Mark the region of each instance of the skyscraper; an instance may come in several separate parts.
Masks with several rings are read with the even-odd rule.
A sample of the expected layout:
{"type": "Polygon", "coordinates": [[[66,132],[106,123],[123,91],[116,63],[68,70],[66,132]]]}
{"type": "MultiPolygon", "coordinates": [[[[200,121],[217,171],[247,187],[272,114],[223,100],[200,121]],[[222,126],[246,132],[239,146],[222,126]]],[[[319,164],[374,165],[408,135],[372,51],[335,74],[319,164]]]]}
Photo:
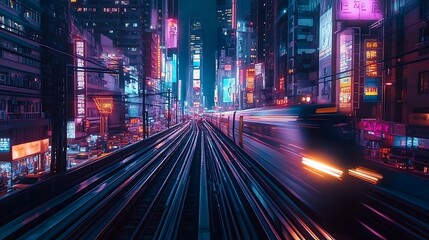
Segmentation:
{"type": "Polygon", "coordinates": [[[93,29],[95,33],[101,33],[113,40],[114,45],[123,49],[123,54],[129,57],[131,66],[137,66],[137,70],[143,72],[143,60],[142,56],[143,42],[144,18],[143,18],[146,8],[142,1],[77,1],[71,4],[74,10],[74,15],[85,29],[93,29]]]}
{"type": "Polygon", "coordinates": [[[190,30],[189,31],[189,46],[190,52],[189,65],[189,75],[188,86],[192,86],[192,88],[188,87],[187,94],[187,100],[190,104],[190,108],[191,108],[196,112],[202,111],[204,107],[203,105],[204,101],[202,81],[203,71],[203,23],[201,19],[197,18],[190,18],[189,23],[190,30]]]}
{"type": "MultiPolygon", "coordinates": [[[[48,117],[58,116],[59,108],[51,107],[57,96],[59,86],[56,81],[61,82],[65,72],[67,49],[67,26],[64,15],[67,6],[65,1],[50,2],[46,0],[42,3],[38,1],[2,1],[0,5],[0,121],[0,171],[8,174],[7,184],[13,184],[19,176],[44,170],[49,171],[51,158],[50,157],[49,146],[52,142],[52,121],[48,117]],[[58,49],[55,53],[56,57],[52,58],[53,51],[47,51],[43,46],[45,40],[46,45],[58,49]],[[47,40],[48,33],[52,33],[52,41],[47,40]],[[43,20],[49,20],[58,24],[48,24],[43,20]],[[44,87],[49,87],[50,92],[43,92],[44,87]],[[48,29],[44,27],[43,23],[47,24],[48,29]],[[64,14],[56,16],[60,12],[64,14]],[[45,12],[45,8],[50,10],[45,12]]],[[[61,128],[60,119],[53,119],[57,131],[61,128]]],[[[58,144],[66,144],[59,139],[55,138],[58,144]]],[[[53,154],[63,154],[58,152],[53,150],[53,154]]]]}

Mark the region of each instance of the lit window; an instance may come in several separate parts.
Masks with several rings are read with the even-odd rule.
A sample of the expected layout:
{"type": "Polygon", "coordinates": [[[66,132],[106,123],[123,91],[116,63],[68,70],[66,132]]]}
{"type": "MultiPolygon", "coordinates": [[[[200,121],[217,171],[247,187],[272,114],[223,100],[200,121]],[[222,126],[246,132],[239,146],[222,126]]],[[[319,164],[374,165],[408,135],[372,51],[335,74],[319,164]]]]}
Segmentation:
{"type": "Polygon", "coordinates": [[[133,23],[133,27],[137,27],[138,25],[138,23],[133,23]]]}
{"type": "Polygon", "coordinates": [[[418,86],[418,94],[429,94],[429,71],[425,71],[427,72],[421,72],[419,73],[418,86]]]}

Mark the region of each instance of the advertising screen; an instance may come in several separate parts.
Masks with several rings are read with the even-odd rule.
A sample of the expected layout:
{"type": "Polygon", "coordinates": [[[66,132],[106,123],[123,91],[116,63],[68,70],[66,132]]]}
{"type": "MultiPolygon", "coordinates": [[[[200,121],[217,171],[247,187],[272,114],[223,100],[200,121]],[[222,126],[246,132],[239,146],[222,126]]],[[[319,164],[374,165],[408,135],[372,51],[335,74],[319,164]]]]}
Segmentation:
{"type": "Polygon", "coordinates": [[[166,63],[166,74],[165,79],[167,83],[171,83],[172,81],[172,62],[171,60],[167,60],[166,63]]]}
{"type": "Polygon", "coordinates": [[[230,78],[223,78],[222,83],[222,99],[224,103],[228,103],[232,102],[232,96],[234,92],[233,84],[234,80],[230,78]]]}
{"type": "Polygon", "coordinates": [[[166,42],[167,48],[177,48],[177,39],[178,32],[177,19],[170,18],[168,19],[167,20],[167,32],[166,36],[167,36],[166,42]]]}
{"type": "Polygon", "coordinates": [[[200,67],[200,54],[193,54],[193,58],[192,56],[193,62],[193,66],[194,68],[199,67],[200,67]]]}
{"type": "Polygon", "coordinates": [[[380,79],[378,78],[365,78],[364,87],[364,99],[362,99],[366,102],[379,102],[380,100],[380,95],[381,91],[380,83],[380,79]]]}
{"type": "Polygon", "coordinates": [[[10,138],[0,138],[0,152],[9,152],[10,150],[10,138]]]}
{"type": "Polygon", "coordinates": [[[352,76],[351,72],[352,66],[352,56],[353,44],[352,31],[349,29],[340,33],[339,38],[340,51],[339,56],[340,87],[339,100],[339,110],[342,112],[351,112],[352,108],[351,107],[352,85],[352,76]]]}
{"type": "Polygon", "coordinates": [[[200,79],[200,69],[193,69],[193,79],[195,80],[196,79],[200,79]]]}
{"type": "Polygon", "coordinates": [[[321,15],[320,20],[320,27],[319,31],[320,35],[319,44],[319,77],[318,81],[319,83],[318,90],[317,103],[331,103],[332,101],[332,45],[332,28],[333,30],[332,21],[332,8],[329,8],[325,13],[321,15]]]}
{"type": "Polygon", "coordinates": [[[255,69],[247,69],[246,72],[246,90],[249,91],[253,91],[254,89],[255,73],[255,69]]]}
{"type": "Polygon", "coordinates": [[[319,34],[320,38],[319,41],[319,59],[322,59],[331,55],[332,49],[332,9],[330,9],[320,17],[320,23],[319,34]]]}
{"type": "Polygon", "coordinates": [[[381,82],[382,72],[381,74],[382,65],[379,60],[382,60],[382,42],[374,41],[376,40],[366,39],[365,42],[365,60],[366,68],[364,80],[364,102],[379,102],[381,99],[381,82]]]}
{"type": "Polygon", "coordinates": [[[175,54],[174,53],[172,57],[171,76],[172,82],[175,83],[177,82],[177,55],[175,54]]]}
{"type": "Polygon", "coordinates": [[[133,95],[137,95],[138,93],[138,81],[135,79],[129,79],[129,80],[125,82],[125,93],[128,94],[133,95]]]}
{"type": "Polygon", "coordinates": [[[247,93],[247,103],[249,104],[253,104],[254,100],[253,101],[254,96],[252,91],[251,93],[247,93]]]}
{"type": "Polygon", "coordinates": [[[200,90],[201,86],[200,85],[200,80],[193,80],[193,89],[196,90],[200,90]]]}
{"type": "Polygon", "coordinates": [[[337,20],[380,20],[383,16],[382,12],[382,8],[380,0],[338,0],[337,3],[337,20]]]}

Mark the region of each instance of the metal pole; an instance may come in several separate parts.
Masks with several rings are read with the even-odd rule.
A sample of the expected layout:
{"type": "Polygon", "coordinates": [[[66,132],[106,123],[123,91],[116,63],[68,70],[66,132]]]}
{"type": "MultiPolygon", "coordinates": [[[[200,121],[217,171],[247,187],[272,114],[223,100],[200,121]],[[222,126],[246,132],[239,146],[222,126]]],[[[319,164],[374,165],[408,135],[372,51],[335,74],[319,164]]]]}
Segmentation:
{"type": "Polygon", "coordinates": [[[170,127],[171,115],[171,90],[169,89],[167,90],[168,100],[168,114],[167,118],[168,124],[168,128],[170,127]]]}
{"type": "Polygon", "coordinates": [[[175,121],[177,125],[178,122],[178,100],[176,96],[175,101],[175,105],[176,103],[175,110],[175,121]]]}
{"type": "Polygon", "coordinates": [[[144,140],[147,134],[146,127],[146,118],[147,120],[146,111],[146,106],[145,108],[146,102],[145,100],[146,96],[146,81],[143,76],[142,93],[142,127],[144,132],[143,133],[143,138],[144,140]]]}

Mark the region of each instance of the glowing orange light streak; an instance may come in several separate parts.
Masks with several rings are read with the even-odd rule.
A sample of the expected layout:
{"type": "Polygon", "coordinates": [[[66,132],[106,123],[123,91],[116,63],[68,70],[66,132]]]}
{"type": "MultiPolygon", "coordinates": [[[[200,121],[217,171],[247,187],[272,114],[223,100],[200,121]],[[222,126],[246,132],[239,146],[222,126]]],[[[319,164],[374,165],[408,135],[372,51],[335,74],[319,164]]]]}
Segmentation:
{"type": "Polygon", "coordinates": [[[339,179],[341,179],[341,177],[343,173],[343,171],[337,169],[327,165],[310,159],[305,157],[303,157],[302,163],[310,167],[319,171],[327,174],[339,179]]]}
{"type": "Polygon", "coordinates": [[[357,167],[356,169],[350,169],[348,170],[349,174],[350,175],[357,178],[362,180],[373,184],[377,184],[379,180],[381,180],[383,177],[384,176],[380,174],[369,169],[361,167],[357,167]]]}

